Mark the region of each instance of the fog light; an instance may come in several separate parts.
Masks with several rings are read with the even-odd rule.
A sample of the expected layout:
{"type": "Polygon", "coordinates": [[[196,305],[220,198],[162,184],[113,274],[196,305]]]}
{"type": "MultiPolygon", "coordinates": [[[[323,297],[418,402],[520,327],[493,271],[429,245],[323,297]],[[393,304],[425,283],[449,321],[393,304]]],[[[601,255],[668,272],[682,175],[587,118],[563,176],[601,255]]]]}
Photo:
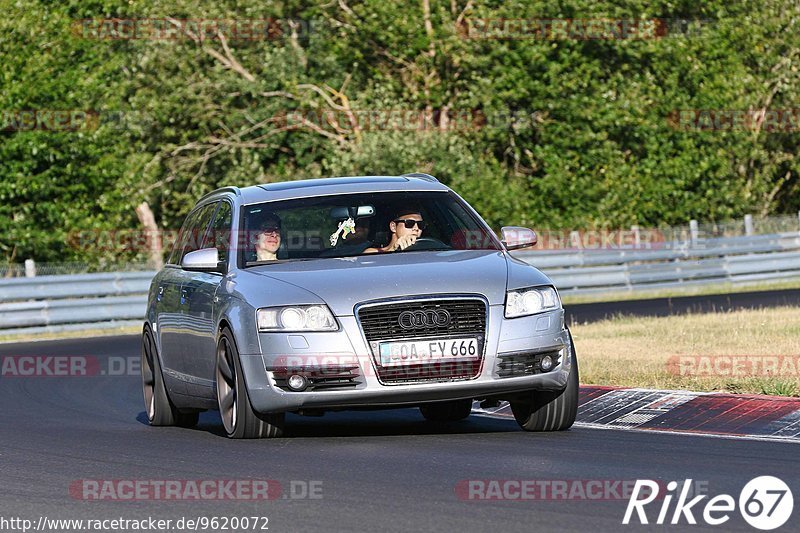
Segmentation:
{"type": "Polygon", "coordinates": [[[547,372],[551,370],[553,368],[554,362],[551,356],[549,355],[545,355],[541,360],[540,364],[543,372],[547,372]]]}
{"type": "Polygon", "coordinates": [[[295,374],[295,375],[290,376],[287,383],[289,388],[294,391],[302,391],[306,389],[308,385],[308,379],[304,376],[295,374]]]}

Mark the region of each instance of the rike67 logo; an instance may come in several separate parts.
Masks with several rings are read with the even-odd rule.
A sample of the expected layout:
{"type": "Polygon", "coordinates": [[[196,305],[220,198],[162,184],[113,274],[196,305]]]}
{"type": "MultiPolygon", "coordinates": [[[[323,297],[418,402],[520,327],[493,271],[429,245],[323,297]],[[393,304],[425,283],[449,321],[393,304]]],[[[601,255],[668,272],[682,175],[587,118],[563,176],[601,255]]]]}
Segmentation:
{"type": "MultiPolygon", "coordinates": [[[[715,526],[725,524],[737,507],[737,503],[733,496],[726,494],[718,495],[701,504],[707,495],[699,495],[689,499],[692,480],[687,478],[680,487],[677,481],[672,481],[666,484],[666,494],[660,494],[659,489],[664,485],[652,480],[637,480],[630,498],[622,523],[630,524],[634,513],[640,524],[650,524],[645,507],[657,499],[662,501],[655,523],[661,525],[668,523],[674,525],[683,523],[697,525],[696,512],[706,524],[715,526]],[[677,500],[673,509],[671,504],[677,495],[677,500]]],[[[778,478],[771,476],[760,476],[749,481],[740,492],[738,500],[738,509],[745,521],[753,527],[762,530],[773,530],[785,524],[793,513],[793,495],[788,485],[778,478]]]]}

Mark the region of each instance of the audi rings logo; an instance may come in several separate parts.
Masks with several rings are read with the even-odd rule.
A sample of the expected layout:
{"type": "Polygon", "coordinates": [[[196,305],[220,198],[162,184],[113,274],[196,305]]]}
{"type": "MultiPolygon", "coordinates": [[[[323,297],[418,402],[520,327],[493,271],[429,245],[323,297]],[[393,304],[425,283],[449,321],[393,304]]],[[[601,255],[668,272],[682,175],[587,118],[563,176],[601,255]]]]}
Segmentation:
{"type": "Polygon", "coordinates": [[[444,327],[449,325],[451,321],[451,315],[446,309],[430,309],[429,310],[407,311],[403,311],[398,318],[398,323],[402,329],[411,329],[427,327],[444,327]]]}

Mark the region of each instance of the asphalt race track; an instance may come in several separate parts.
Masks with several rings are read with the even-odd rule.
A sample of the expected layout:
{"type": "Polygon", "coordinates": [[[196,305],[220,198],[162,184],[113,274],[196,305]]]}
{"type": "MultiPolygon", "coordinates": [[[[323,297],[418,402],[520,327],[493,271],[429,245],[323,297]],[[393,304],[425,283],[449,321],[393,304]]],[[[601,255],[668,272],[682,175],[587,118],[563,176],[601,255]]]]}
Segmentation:
{"type": "MultiPolygon", "coordinates": [[[[723,526],[689,526],[683,518],[678,526],[621,525],[628,499],[611,495],[603,501],[579,497],[526,501],[470,500],[462,489],[469,480],[525,480],[609,483],[647,478],[667,482],[692,478],[711,495],[730,494],[737,500],[744,485],[756,476],[773,475],[785,480],[800,500],[800,449],[796,444],[582,428],[554,434],[526,434],[512,421],[472,416],[465,422],[442,426],[425,422],[416,409],[328,414],[320,418],[288,416],[288,438],[259,441],[233,441],[225,439],[217,412],[204,413],[197,429],[151,428],[146,423],[137,366],[124,368],[139,359],[139,340],[137,335],[0,345],[0,356],[86,356],[97,362],[95,375],[71,377],[0,376],[0,517],[47,519],[178,518],[268,516],[269,531],[494,531],[498,532],[668,530],[755,531],[736,510],[723,526]],[[280,482],[283,497],[266,501],[88,500],[73,488],[84,480],[242,480],[263,479],[280,482]],[[316,498],[306,498],[313,486],[316,498]]],[[[800,531],[798,509],[780,531],[800,531]]],[[[661,499],[647,508],[650,521],[656,521],[661,499]]],[[[694,517],[702,524],[702,503],[695,507],[694,517]]]]}
{"type": "Polygon", "coordinates": [[[598,321],[618,315],[649,316],[665,316],[694,313],[722,312],[783,306],[800,306],[800,289],[790,289],[733,293],[710,295],[671,297],[609,302],[578,303],[565,305],[566,319],[568,324],[576,322],[582,323],[598,321]]]}

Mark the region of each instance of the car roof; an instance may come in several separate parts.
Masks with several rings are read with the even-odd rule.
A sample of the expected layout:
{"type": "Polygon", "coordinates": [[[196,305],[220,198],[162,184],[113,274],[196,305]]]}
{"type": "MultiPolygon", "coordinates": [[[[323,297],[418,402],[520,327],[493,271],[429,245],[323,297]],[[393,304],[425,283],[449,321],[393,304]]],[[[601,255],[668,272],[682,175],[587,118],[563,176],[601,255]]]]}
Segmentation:
{"type": "Polygon", "coordinates": [[[352,193],[407,191],[438,191],[445,192],[451,190],[430,175],[418,173],[398,176],[360,176],[338,177],[318,179],[304,179],[250,186],[242,188],[230,187],[219,189],[204,196],[201,201],[226,193],[233,193],[237,196],[241,196],[241,203],[245,205],[269,201],[352,193]]]}

